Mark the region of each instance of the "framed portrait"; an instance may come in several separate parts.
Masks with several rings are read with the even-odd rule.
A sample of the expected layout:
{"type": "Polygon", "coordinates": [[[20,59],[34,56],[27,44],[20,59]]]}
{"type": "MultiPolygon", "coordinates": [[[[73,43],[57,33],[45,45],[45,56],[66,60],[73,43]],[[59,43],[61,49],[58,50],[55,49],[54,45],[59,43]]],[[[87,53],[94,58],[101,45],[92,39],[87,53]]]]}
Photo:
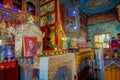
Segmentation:
{"type": "Polygon", "coordinates": [[[23,38],[23,47],[24,57],[25,57],[29,58],[34,56],[37,52],[38,48],[38,41],[37,37],[25,36],[23,38]]]}

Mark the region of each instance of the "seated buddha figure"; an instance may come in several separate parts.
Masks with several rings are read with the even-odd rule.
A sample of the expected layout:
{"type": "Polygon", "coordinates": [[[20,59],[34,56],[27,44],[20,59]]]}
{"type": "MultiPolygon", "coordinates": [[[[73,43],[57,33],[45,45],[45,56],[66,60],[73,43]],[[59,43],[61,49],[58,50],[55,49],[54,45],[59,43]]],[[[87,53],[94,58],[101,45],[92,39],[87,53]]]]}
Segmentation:
{"type": "Polygon", "coordinates": [[[3,31],[3,34],[6,30],[6,24],[4,20],[2,20],[2,22],[0,24],[0,29],[2,33],[3,31]]]}
{"type": "Polygon", "coordinates": [[[71,40],[70,48],[76,48],[76,44],[74,40],[71,40]]]}

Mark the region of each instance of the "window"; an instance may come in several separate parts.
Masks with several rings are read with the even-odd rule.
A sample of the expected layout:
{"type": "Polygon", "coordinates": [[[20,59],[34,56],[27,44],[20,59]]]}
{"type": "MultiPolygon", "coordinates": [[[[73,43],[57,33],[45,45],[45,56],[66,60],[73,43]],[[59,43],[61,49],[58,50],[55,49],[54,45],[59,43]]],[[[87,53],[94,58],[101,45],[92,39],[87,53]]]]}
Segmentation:
{"type": "Polygon", "coordinates": [[[107,32],[106,34],[100,34],[94,35],[94,42],[95,44],[94,43],[95,48],[109,48],[109,44],[110,36],[107,32]]]}

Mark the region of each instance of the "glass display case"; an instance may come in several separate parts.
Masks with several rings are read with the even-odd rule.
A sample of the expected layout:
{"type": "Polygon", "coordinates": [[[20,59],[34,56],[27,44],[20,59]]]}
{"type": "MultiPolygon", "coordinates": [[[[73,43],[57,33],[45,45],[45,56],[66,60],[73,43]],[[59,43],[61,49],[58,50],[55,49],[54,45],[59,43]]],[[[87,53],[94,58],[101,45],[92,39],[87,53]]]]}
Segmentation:
{"type": "Polygon", "coordinates": [[[0,26],[0,61],[3,62],[5,61],[3,60],[10,60],[14,58],[14,39],[12,38],[14,38],[12,34],[12,33],[9,28],[6,28],[6,24],[3,20],[0,24],[1,28],[0,26]]]}

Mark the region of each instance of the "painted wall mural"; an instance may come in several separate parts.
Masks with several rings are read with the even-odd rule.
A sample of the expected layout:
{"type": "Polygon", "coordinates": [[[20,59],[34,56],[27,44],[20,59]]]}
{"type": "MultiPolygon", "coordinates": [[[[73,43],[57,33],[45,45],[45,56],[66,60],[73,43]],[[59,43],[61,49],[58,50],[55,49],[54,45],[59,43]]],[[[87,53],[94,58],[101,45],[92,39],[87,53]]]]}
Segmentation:
{"type": "Polygon", "coordinates": [[[53,56],[49,57],[49,64],[48,69],[49,73],[48,71],[49,79],[50,80],[74,80],[74,75],[76,74],[75,65],[75,58],[74,54],[62,54],[64,55],[53,56]]]}
{"type": "MultiPolygon", "coordinates": [[[[65,33],[67,37],[72,38],[76,36],[76,27],[74,19],[72,19],[68,17],[67,19],[66,17],[66,20],[65,25],[66,25],[65,29],[65,33]]],[[[74,17],[73,16],[73,18],[74,18],[74,17]]]]}
{"type": "Polygon", "coordinates": [[[115,7],[120,1],[120,0],[80,0],[79,3],[79,9],[81,10],[88,15],[99,13],[107,11],[115,7]]]}
{"type": "Polygon", "coordinates": [[[88,36],[92,41],[92,45],[94,42],[94,34],[99,34],[108,32],[109,34],[110,32],[110,38],[114,36],[115,37],[117,38],[117,33],[120,32],[120,23],[116,20],[112,21],[96,24],[94,25],[89,25],[88,28],[88,36]]]}

